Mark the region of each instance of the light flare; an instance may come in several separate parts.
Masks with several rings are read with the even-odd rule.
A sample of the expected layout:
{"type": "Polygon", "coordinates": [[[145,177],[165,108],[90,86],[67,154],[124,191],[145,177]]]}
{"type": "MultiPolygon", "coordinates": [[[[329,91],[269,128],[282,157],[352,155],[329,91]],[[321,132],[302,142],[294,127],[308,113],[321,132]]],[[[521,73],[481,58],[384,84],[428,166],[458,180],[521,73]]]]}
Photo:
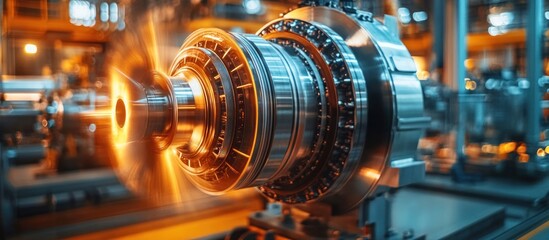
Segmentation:
{"type": "Polygon", "coordinates": [[[159,203],[177,203],[206,196],[190,184],[185,178],[177,160],[170,149],[159,150],[153,136],[146,132],[149,112],[146,103],[146,95],[145,88],[154,84],[154,72],[165,73],[166,65],[173,57],[175,51],[166,44],[167,40],[166,36],[160,35],[153,14],[149,13],[142,24],[136,23],[137,28],[129,28],[113,37],[113,44],[109,59],[109,70],[111,97],[110,103],[112,107],[109,111],[111,124],[112,139],[116,161],[113,165],[118,176],[130,190],[138,195],[159,203]],[[117,103],[121,99],[125,113],[117,119],[117,103]],[[121,120],[124,124],[119,124],[121,120]]]}

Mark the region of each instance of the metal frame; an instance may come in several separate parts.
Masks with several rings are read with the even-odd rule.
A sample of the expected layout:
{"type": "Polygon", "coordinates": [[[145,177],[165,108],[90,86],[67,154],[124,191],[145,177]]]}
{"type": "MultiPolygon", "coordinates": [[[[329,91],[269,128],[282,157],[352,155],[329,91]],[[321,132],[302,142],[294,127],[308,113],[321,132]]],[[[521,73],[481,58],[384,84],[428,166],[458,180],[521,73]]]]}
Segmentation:
{"type": "Polygon", "coordinates": [[[444,25],[445,27],[444,59],[443,78],[457,93],[458,97],[457,105],[458,115],[456,130],[455,149],[457,160],[463,159],[464,154],[463,147],[465,143],[465,115],[462,113],[464,109],[464,105],[460,99],[465,92],[465,68],[464,64],[467,54],[467,36],[468,28],[467,24],[468,12],[468,0],[450,0],[446,2],[446,13],[447,17],[444,25]]]}
{"type": "Polygon", "coordinates": [[[535,164],[534,159],[537,159],[537,151],[539,147],[540,124],[541,110],[541,95],[539,88],[538,80],[542,77],[542,63],[541,65],[542,56],[544,31],[543,26],[543,20],[544,4],[543,0],[530,0],[527,2],[526,55],[526,67],[527,77],[530,87],[528,88],[527,109],[527,114],[526,125],[527,130],[525,138],[527,146],[527,151],[530,160],[528,164],[535,164]]]}

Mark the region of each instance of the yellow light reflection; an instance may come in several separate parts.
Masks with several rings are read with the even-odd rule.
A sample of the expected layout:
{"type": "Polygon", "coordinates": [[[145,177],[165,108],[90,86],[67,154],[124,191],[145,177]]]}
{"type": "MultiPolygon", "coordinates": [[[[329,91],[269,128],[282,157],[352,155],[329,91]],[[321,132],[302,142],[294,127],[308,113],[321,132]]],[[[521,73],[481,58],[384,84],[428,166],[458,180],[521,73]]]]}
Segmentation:
{"type": "Polygon", "coordinates": [[[476,89],[477,87],[477,83],[474,81],[468,78],[465,78],[465,89],[468,90],[472,91],[476,89]]]}
{"type": "Polygon", "coordinates": [[[504,142],[506,143],[501,143],[499,146],[499,153],[502,154],[507,154],[512,152],[515,151],[517,145],[516,142],[504,142]]]}
{"type": "Polygon", "coordinates": [[[544,149],[540,148],[537,150],[537,156],[540,157],[545,157],[546,153],[545,153],[544,149]]]}
{"type": "Polygon", "coordinates": [[[475,59],[469,58],[464,61],[464,64],[467,70],[471,70],[475,68],[476,64],[475,63],[475,59]]]}

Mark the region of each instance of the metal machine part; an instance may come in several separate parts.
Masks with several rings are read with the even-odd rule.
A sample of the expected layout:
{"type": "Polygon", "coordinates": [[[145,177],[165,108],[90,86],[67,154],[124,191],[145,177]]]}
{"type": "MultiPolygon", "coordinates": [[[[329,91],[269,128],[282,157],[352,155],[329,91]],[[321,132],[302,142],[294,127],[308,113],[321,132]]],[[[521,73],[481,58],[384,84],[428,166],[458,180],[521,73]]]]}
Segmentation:
{"type": "Polygon", "coordinates": [[[205,192],[219,194],[235,189],[256,187],[269,198],[291,204],[318,201],[332,205],[333,214],[344,213],[356,207],[361,201],[376,194],[383,186],[398,187],[421,179],[424,174],[424,164],[414,160],[418,140],[428,119],[423,116],[423,102],[420,84],[415,75],[416,69],[410,54],[394,32],[367,13],[348,8],[316,7],[303,7],[290,12],[260,29],[256,35],[232,33],[217,29],[202,29],[191,34],[186,40],[167,74],[155,72],[153,84],[133,86],[141,92],[128,97],[115,96],[114,133],[116,138],[129,142],[145,138],[153,140],[157,150],[171,150],[179,157],[179,164],[193,183],[205,192]]]}

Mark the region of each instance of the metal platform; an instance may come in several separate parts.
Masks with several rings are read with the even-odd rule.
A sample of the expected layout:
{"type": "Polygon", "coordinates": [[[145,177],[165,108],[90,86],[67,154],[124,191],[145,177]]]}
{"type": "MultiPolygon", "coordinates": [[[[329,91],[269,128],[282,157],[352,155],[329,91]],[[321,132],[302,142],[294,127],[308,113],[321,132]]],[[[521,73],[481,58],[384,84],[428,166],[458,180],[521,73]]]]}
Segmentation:
{"type": "Polygon", "coordinates": [[[523,181],[515,179],[491,178],[474,183],[455,183],[449,176],[439,175],[428,175],[424,182],[412,186],[412,190],[417,191],[424,191],[429,193],[434,196],[441,196],[446,195],[456,199],[465,199],[494,206],[501,206],[505,208],[505,219],[502,226],[491,230],[481,236],[485,239],[511,239],[520,237],[527,233],[532,231],[542,224],[549,222],[549,179],[547,178],[537,181],[523,181]]]}
{"type": "MultiPolygon", "coordinates": [[[[388,239],[403,239],[405,234],[407,239],[469,239],[484,234],[486,230],[499,228],[504,224],[506,213],[504,205],[495,205],[489,202],[476,201],[463,197],[458,197],[447,194],[441,194],[419,189],[406,188],[399,191],[392,197],[391,228],[393,233],[388,239]]],[[[310,231],[300,222],[304,220],[296,216],[290,221],[281,216],[273,216],[266,212],[261,212],[250,215],[250,225],[265,229],[273,229],[279,234],[285,237],[304,239],[311,238],[310,231]]],[[[331,222],[325,227],[318,227],[314,232],[321,233],[317,231],[326,231],[326,237],[336,231],[339,238],[358,237],[359,233],[350,233],[346,231],[332,226],[340,224],[331,222]]]]}
{"type": "Polygon", "coordinates": [[[424,236],[428,239],[470,239],[482,234],[488,229],[493,229],[502,226],[504,222],[506,213],[505,206],[483,201],[477,201],[464,197],[458,197],[447,194],[441,193],[434,194],[433,192],[416,189],[407,188],[401,190],[395,194],[392,206],[392,225],[394,230],[397,234],[412,231],[414,232],[414,236],[424,236]]]}
{"type": "Polygon", "coordinates": [[[474,183],[456,183],[451,180],[449,176],[439,175],[429,175],[422,183],[415,185],[415,187],[456,194],[472,197],[484,198],[496,201],[527,206],[536,206],[547,200],[549,193],[549,178],[545,178],[539,181],[524,181],[513,179],[495,178],[491,178],[474,183]]]}
{"type": "MultiPolygon", "coordinates": [[[[514,239],[533,232],[532,238],[543,236],[549,227],[549,202],[546,196],[549,189],[549,180],[544,180],[537,182],[523,182],[516,180],[492,179],[474,184],[458,184],[453,182],[449,176],[442,176],[436,175],[427,177],[425,182],[411,187],[399,189],[388,198],[390,203],[390,230],[391,234],[388,239],[514,239]]],[[[266,211],[250,215],[250,225],[266,230],[271,229],[283,236],[302,239],[311,236],[307,232],[307,227],[300,223],[306,218],[293,217],[273,216],[266,211]]],[[[333,218],[322,227],[320,223],[314,232],[322,231],[327,236],[331,236],[336,232],[338,237],[351,236],[359,236],[361,230],[348,231],[349,229],[334,227],[342,224],[333,218]]],[[[353,224],[353,221],[346,221],[347,225],[353,224]]]]}

